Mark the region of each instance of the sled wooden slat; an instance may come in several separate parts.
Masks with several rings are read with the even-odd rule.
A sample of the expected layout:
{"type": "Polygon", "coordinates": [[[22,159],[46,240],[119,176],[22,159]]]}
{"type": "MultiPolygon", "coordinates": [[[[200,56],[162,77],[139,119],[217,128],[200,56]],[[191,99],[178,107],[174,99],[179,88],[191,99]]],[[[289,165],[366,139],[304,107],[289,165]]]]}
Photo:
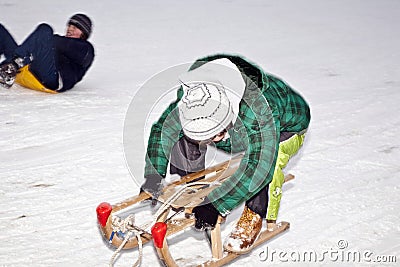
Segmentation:
{"type": "Polygon", "coordinates": [[[143,192],[138,195],[124,200],[124,201],[117,203],[111,206],[113,207],[112,212],[114,213],[121,210],[126,208],[135,204],[143,201],[151,197],[152,196],[146,193],[147,192],[143,192]]]}
{"type": "MultiPolygon", "coordinates": [[[[184,193],[176,200],[171,204],[172,207],[177,208],[185,207],[189,208],[200,204],[207,195],[219,185],[217,184],[208,186],[206,185],[199,185],[193,186],[184,193]]],[[[222,168],[208,168],[207,171],[202,171],[200,177],[210,174],[214,174],[201,180],[201,182],[205,182],[210,183],[217,181],[222,182],[227,179],[235,172],[237,168],[241,158],[237,157],[229,162],[226,162],[220,166],[222,168]]],[[[174,184],[168,186],[163,190],[163,194],[157,199],[161,202],[164,202],[172,196],[176,191],[178,187],[174,184]]],[[[193,179],[198,179],[197,174],[193,179]]]]}
{"type": "Polygon", "coordinates": [[[177,181],[171,184],[173,185],[177,185],[187,183],[189,183],[204,176],[205,176],[214,172],[221,172],[225,170],[231,166],[239,162],[240,162],[244,155],[240,154],[235,156],[231,159],[207,168],[201,171],[191,174],[184,176],[178,181],[177,181]]]}
{"type": "MultiPolygon", "coordinates": [[[[290,228],[290,223],[286,222],[280,222],[277,228],[272,231],[265,230],[263,231],[255,242],[252,248],[249,252],[253,250],[253,249],[261,244],[262,244],[276,236],[284,232],[290,228]]],[[[219,259],[213,259],[203,263],[200,265],[197,266],[199,267],[217,267],[222,266],[229,263],[236,258],[247,253],[239,254],[225,251],[223,257],[219,259]]]]}
{"type": "Polygon", "coordinates": [[[219,216],[217,223],[215,226],[215,227],[211,232],[211,248],[212,258],[217,259],[221,259],[223,256],[223,249],[221,235],[221,224],[222,218],[219,216]]]}
{"type": "MultiPolygon", "coordinates": [[[[175,234],[193,225],[194,225],[194,218],[178,218],[176,219],[170,220],[167,224],[167,231],[166,235],[167,237],[171,235],[175,234]]],[[[107,223],[106,227],[101,227],[101,231],[106,240],[107,239],[111,236],[112,231],[111,226],[111,222],[110,222],[108,223],[107,223]]],[[[136,238],[133,238],[128,241],[124,247],[124,249],[129,249],[134,248],[138,246],[138,242],[136,238]]],[[[142,234],[141,237],[142,243],[144,244],[152,240],[152,235],[142,234]]],[[[118,247],[121,243],[121,239],[113,238],[110,244],[114,246],[114,247],[118,247]]]]}
{"type": "Polygon", "coordinates": [[[175,219],[168,222],[167,225],[167,234],[165,235],[169,236],[179,232],[189,227],[194,225],[195,221],[195,219],[193,218],[178,218],[180,219],[175,219]]]}

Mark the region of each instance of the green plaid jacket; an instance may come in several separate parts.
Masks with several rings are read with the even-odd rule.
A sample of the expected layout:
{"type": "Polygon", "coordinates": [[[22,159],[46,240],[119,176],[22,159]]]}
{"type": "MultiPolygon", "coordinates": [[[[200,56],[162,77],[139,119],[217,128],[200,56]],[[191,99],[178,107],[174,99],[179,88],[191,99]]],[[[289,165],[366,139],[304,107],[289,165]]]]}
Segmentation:
{"type": "MultiPolygon", "coordinates": [[[[238,67],[246,84],[246,88],[239,106],[239,112],[238,117],[233,128],[229,130],[230,138],[223,142],[217,143],[217,147],[227,152],[235,153],[245,151],[244,156],[237,171],[220,186],[209,194],[208,198],[222,215],[226,215],[233,209],[252,197],[260,190],[270,183],[273,175],[279,143],[280,132],[292,132],[299,133],[306,130],[310,121],[310,108],[304,99],[284,82],[278,78],[264,72],[261,68],[240,56],[225,54],[217,54],[197,60],[190,68],[190,71],[208,62],[222,58],[227,58],[238,67]]],[[[181,87],[177,92],[177,100],[169,105],[157,122],[153,124],[148,142],[145,170],[145,176],[152,174],[158,174],[165,177],[171,150],[173,146],[182,135],[177,106],[183,95],[183,91],[181,87]]]]}

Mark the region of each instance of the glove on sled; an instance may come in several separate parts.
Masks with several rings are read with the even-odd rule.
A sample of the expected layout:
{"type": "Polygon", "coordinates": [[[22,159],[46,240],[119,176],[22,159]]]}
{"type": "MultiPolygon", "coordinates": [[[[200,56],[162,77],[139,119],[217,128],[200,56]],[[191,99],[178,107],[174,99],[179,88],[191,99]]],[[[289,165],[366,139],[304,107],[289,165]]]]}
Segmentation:
{"type": "Polygon", "coordinates": [[[151,194],[152,196],[152,205],[155,206],[157,202],[156,202],[162,188],[162,176],[161,176],[157,174],[152,174],[145,177],[145,181],[143,185],[142,185],[140,189],[140,193],[145,192],[147,192],[151,194]]]}
{"type": "Polygon", "coordinates": [[[207,228],[211,228],[215,227],[218,217],[220,214],[217,209],[213,206],[207,198],[203,201],[203,202],[194,208],[193,208],[192,212],[194,213],[196,221],[195,222],[195,228],[199,230],[204,230],[207,228]]]}

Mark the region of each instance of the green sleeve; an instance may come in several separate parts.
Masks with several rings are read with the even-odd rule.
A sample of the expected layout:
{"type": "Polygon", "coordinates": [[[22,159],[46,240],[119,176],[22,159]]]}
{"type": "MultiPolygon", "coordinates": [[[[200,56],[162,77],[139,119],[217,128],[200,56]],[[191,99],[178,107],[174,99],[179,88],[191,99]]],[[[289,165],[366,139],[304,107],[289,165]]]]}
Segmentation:
{"type": "Polygon", "coordinates": [[[279,132],[271,111],[265,99],[257,88],[252,92],[248,92],[248,95],[241,102],[238,120],[236,122],[231,136],[231,140],[233,148],[238,144],[242,147],[246,147],[244,156],[236,172],[217,188],[207,196],[212,203],[223,216],[239,205],[253,196],[271,181],[274,169],[279,141],[279,132]]]}
{"type": "Polygon", "coordinates": [[[150,174],[158,174],[165,178],[172,148],[179,138],[181,134],[181,129],[177,105],[183,93],[183,89],[179,88],[177,95],[177,100],[169,105],[158,120],[152,126],[149,138],[145,160],[145,171],[144,173],[145,177],[150,174]]]}

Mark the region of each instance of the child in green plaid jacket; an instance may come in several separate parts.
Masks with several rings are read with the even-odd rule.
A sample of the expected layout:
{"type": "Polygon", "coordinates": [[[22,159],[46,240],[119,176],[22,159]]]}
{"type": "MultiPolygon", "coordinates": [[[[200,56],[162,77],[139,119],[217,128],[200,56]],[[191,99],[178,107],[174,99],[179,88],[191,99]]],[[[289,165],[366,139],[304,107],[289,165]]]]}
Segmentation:
{"type": "Polygon", "coordinates": [[[243,158],[236,172],[208,195],[204,202],[193,209],[196,220],[196,228],[214,227],[219,215],[224,216],[244,202],[245,207],[241,217],[223,245],[226,250],[242,253],[250,249],[260,232],[262,225],[262,218],[266,218],[272,225],[276,221],[282,192],[283,176],[282,169],[301,146],[310,121],[310,110],[306,101],[282,80],[263,71],[260,67],[239,55],[217,54],[197,60],[188,71],[186,80],[178,91],[177,100],[171,104],[153,126],[149,137],[146,157],[145,176],[146,180],[140,189],[156,195],[160,188],[161,181],[166,175],[167,167],[171,162],[171,169],[181,175],[193,172],[204,167],[206,145],[214,143],[216,147],[230,153],[244,152],[243,158]],[[219,77],[219,73],[214,73],[206,68],[212,63],[222,59],[228,60],[243,80],[243,95],[238,106],[238,115],[233,113],[233,103],[227,96],[223,77],[219,77]]]}

